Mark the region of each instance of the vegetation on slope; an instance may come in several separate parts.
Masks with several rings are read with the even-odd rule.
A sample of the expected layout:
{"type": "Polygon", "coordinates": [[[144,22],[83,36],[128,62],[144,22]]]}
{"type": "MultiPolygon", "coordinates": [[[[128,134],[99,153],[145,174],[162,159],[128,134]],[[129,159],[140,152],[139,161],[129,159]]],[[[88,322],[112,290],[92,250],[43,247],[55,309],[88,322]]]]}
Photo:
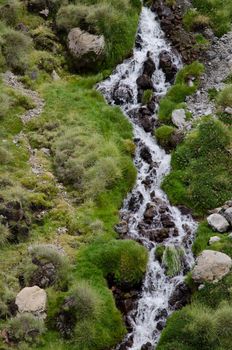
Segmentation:
{"type": "Polygon", "coordinates": [[[127,193],[133,186],[136,174],[132,159],[134,146],[131,126],[119,109],[109,107],[95,88],[95,84],[106,76],[103,72],[95,76],[70,76],[68,70],[72,66],[66,47],[67,29],[77,26],[94,34],[104,34],[107,46],[105,58],[101,67],[92,67],[101,71],[112,67],[132,51],[141,1],[90,1],[76,2],[35,0],[26,2],[2,0],[0,4],[0,72],[10,69],[21,76],[21,81],[29,87],[37,89],[45,101],[45,108],[42,115],[23,126],[19,116],[33,107],[33,101],[1,83],[0,102],[1,134],[0,161],[1,175],[0,179],[1,195],[0,211],[2,215],[0,225],[0,328],[3,333],[0,342],[1,349],[8,349],[13,346],[22,349],[72,349],[87,350],[114,347],[122,338],[126,331],[122,316],[116,307],[112,292],[108,286],[108,279],[120,288],[133,288],[140,285],[146,268],[147,251],[136,242],[118,239],[113,227],[118,221],[118,211],[127,193]],[[44,323],[29,315],[15,316],[14,299],[21,288],[35,284],[47,290],[48,297],[47,318],[44,323]],[[54,70],[60,75],[59,81],[54,82],[51,75],[54,70]],[[49,10],[48,18],[40,13],[46,6],[49,10]],[[62,17],[62,11],[68,15],[62,17]]]}

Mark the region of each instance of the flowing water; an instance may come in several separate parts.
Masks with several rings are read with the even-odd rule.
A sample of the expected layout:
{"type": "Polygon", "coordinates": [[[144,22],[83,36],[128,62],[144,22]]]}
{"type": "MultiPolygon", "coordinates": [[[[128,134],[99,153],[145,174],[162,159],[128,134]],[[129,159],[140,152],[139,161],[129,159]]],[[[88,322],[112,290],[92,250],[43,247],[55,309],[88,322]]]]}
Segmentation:
{"type": "MultiPolygon", "coordinates": [[[[196,224],[190,215],[184,215],[175,207],[171,206],[166,195],[161,188],[161,183],[164,177],[170,170],[170,156],[163,149],[159,147],[153,135],[142,128],[136,117],[141,106],[138,102],[138,89],[136,81],[143,71],[143,67],[149,53],[157,68],[152,75],[152,82],[157,96],[164,96],[170,85],[166,81],[165,75],[159,67],[159,56],[162,51],[166,51],[170,53],[174,64],[179,68],[181,67],[181,60],[177,53],[172,49],[161,29],[157,16],[150,9],[143,7],[141,14],[136,44],[131,58],[119,65],[108,79],[99,84],[98,88],[103,94],[109,104],[120,104],[124,113],[130,120],[133,125],[135,142],[137,147],[134,162],[138,173],[135,187],[125,200],[121,213],[121,218],[127,225],[127,236],[140,242],[149,250],[149,260],[142,290],[136,310],[131,313],[128,318],[132,331],[126,338],[124,342],[124,349],[140,350],[143,345],[149,343],[153,346],[157,344],[160,334],[168,316],[173,310],[170,300],[174,293],[183,282],[185,273],[192,265],[194,261],[191,248],[193,238],[196,228],[196,224]],[[177,276],[168,276],[164,264],[156,259],[155,252],[157,241],[168,247],[180,248],[183,253],[182,264],[177,276]],[[145,147],[152,159],[148,162],[141,157],[141,150],[145,147]],[[158,233],[168,230],[168,236],[161,240],[158,233]],[[149,207],[153,214],[147,217],[145,213],[149,207]],[[131,339],[130,343],[126,343],[127,339],[131,339]]],[[[121,344],[116,348],[121,350],[121,344]]]]}

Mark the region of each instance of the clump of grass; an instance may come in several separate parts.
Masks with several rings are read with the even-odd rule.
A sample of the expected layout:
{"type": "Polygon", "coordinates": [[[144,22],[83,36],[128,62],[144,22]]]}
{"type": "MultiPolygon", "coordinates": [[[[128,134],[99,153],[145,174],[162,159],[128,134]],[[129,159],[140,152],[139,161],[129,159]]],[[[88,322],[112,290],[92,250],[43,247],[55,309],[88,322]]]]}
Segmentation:
{"type": "Polygon", "coordinates": [[[154,93],[153,90],[149,89],[147,90],[145,90],[142,97],[142,104],[146,105],[150,102],[152,98],[154,93]]]}
{"type": "Polygon", "coordinates": [[[105,1],[86,2],[82,0],[77,4],[72,4],[61,7],[57,15],[56,20],[59,29],[67,33],[71,28],[78,27],[84,30],[90,31],[91,33],[104,35],[106,42],[105,66],[111,66],[122,60],[125,56],[129,54],[133,45],[135,34],[136,34],[139,12],[141,5],[139,1],[130,2],[126,0],[113,1],[109,2],[105,1]],[[130,21],[127,20],[130,16],[130,21]]]}
{"type": "Polygon", "coordinates": [[[218,105],[225,108],[228,107],[232,107],[232,85],[228,85],[219,93],[217,97],[217,101],[218,105]]]}
{"type": "Polygon", "coordinates": [[[172,136],[175,131],[175,128],[171,126],[167,125],[164,125],[156,129],[155,130],[155,136],[159,144],[163,147],[168,146],[170,143],[172,136]]]}
{"type": "Polygon", "coordinates": [[[196,61],[191,64],[186,66],[181,70],[177,74],[176,78],[175,83],[169,90],[165,97],[161,100],[160,104],[159,113],[159,120],[164,123],[171,124],[171,118],[172,112],[176,109],[183,108],[184,106],[185,98],[190,95],[194,93],[197,89],[199,82],[199,78],[204,70],[204,66],[196,61]],[[193,80],[192,86],[189,85],[189,79],[193,80]]]}
{"type": "Polygon", "coordinates": [[[167,275],[172,277],[173,276],[177,275],[180,271],[182,266],[182,260],[184,253],[182,249],[181,248],[177,248],[173,246],[167,246],[164,251],[162,259],[162,264],[166,267],[166,271],[167,275]]]}
{"type": "Polygon", "coordinates": [[[206,0],[203,2],[200,0],[193,0],[193,7],[197,9],[199,15],[203,16],[204,19],[204,17],[208,17],[210,21],[209,23],[213,29],[216,35],[221,36],[227,32],[231,29],[232,14],[232,10],[231,1],[229,0],[224,0],[222,5],[221,0],[216,0],[212,1],[210,0],[206,0]]]}
{"type": "Polygon", "coordinates": [[[18,315],[17,317],[10,319],[7,323],[6,328],[10,341],[16,344],[23,343],[23,342],[32,343],[30,344],[35,343],[37,342],[37,338],[42,335],[45,331],[45,327],[44,322],[43,320],[37,318],[31,314],[29,314],[25,313],[25,314],[18,315]]]}

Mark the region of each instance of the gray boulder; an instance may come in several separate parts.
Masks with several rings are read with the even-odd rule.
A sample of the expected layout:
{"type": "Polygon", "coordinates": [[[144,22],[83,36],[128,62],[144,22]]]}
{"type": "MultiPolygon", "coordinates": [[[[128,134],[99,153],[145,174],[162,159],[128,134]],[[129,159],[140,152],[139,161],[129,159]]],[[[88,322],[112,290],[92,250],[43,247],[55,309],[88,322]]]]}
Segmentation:
{"type": "Polygon", "coordinates": [[[67,42],[69,51],[72,55],[74,64],[77,68],[94,69],[97,63],[103,60],[105,49],[105,41],[104,36],[100,35],[101,36],[91,34],[78,28],[74,28],[69,32],[67,42]]]}
{"type": "Polygon", "coordinates": [[[223,253],[211,250],[204,250],[199,256],[196,261],[196,264],[192,272],[192,277],[194,281],[199,283],[210,282],[215,282],[219,280],[229,273],[232,265],[232,261],[230,257],[223,253]]]}
{"type": "Polygon", "coordinates": [[[177,109],[172,112],[172,123],[177,127],[181,129],[186,125],[186,114],[184,109],[177,109]]]}
{"type": "Polygon", "coordinates": [[[217,231],[222,233],[227,231],[229,227],[229,223],[228,222],[221,214],[215,213],[213,214],[211,214],[207,219],[208,224],[213,228],[213,230],[217,231]]]}

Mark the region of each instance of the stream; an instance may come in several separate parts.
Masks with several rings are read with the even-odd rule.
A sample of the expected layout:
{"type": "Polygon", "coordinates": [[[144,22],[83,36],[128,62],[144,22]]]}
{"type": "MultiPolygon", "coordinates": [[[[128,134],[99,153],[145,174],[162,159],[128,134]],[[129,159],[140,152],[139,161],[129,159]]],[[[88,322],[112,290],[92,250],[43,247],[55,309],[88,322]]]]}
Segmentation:
{"type": "Polygon", "coordinates": [[[136,308],[127,316],[132,332],[127,335],[122,344],[118,345],[117,350],[126,349],[138,350],[149,349],[154,349],[158,341],[167,319],[176,306],[172,303],[174,294],[183,288],[184,276],[190,269],[194,262],[191,248],[197,225],[189,214],[182,214],[179,209],[170,204],[166,195],[161,188],[162,179],[169,173],[171,157],[158,145],[151,131],[144,125],[141,114],[145,110],[155,127],[157,120],[158,100],[165,95],[170,85],[164,72],[160,67],[160,55],[164,52],[171,57],[172,63],[178,70],[182,65],[181,58],[165,38],[165,34],[161,29],[157,15],[144,6],[141,13],[136,42],[132,57],[117,66],[115,70],[109,78],[98,85],[98,90],[102,93],[109,104],[114,105],[120,105],[123,112],[129,119],[133,126],[136,149],[134,161],[137,171],[137,179],[133,190],[127,197],[120,212],[121,222],[126,232],[126,237],[134,239],[144,245],[149,250],[149,259],[141,293],[136,308]],[[150,68],[152,60],[155,68],[150,70],[151,74],[150,79],[154,91],[153,110],[152,116],[146,111],[147,107],[143,106],[139,95],[141,92],[138,88],[138,79],[144,72],[145,62],[150,62],[150,68]],[[182,252],[181,265],[177,275],[173,276],[168,275],[164,263],[155,257],[156,246],[161,244],[172,250],[182,252]]]}

